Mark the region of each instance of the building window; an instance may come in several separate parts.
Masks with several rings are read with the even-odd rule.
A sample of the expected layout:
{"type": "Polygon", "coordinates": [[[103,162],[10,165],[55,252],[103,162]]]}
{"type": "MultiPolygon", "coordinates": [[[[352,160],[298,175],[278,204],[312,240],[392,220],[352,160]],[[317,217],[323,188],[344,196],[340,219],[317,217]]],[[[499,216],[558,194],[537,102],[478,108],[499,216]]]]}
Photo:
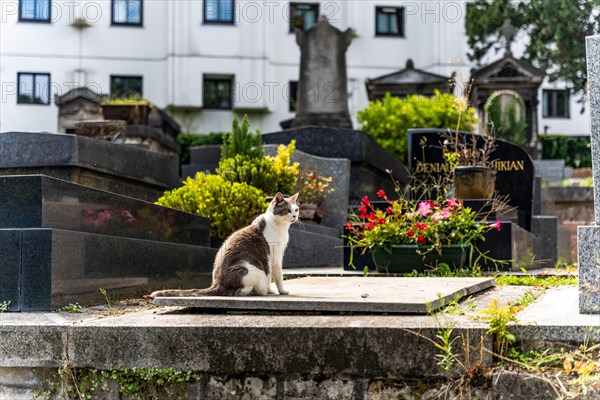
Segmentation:
{"type": "Polygon", "coordinates": [[[19,21],[26,22],[50,22],[51,14],[51,4],[50,0],[19,0],[19,21]]]}
{"type": "Polygon", "coordinates": [[[110,76],[110,92],[112,98],[134,98],[138,97],[141,98],[143,94],[142,88],[143,86],[143,80],[141,76],[110,76]]]}
{"type": "Polygon", "coordinates": [[[50,104],[50,74],[44,73],[18,73],[17,79],[18,83],[17,103],[22,104],[37,104],[46,105],[50,104]]]}
{"type": "Polygon", "coordinates": [[[143,19],[143,0],[112,0],[112,25],[138,26],[141,26],[143,19]]]}
{"type": "Polygon", "coordinates": [[[543,90],[543,118],[570,118],[570,94],[568,90],[543,90]]]}
{"type": "Polygon", "coordinates": [[[235,0],[204,0],[203,19],[205,23],[234,24],[234,14],[235,0]]]}
{"type": "Polygon", "coordinates": [[[294,113],[297,109],[297,96],[298,82],[296,81],[290,81],[289,84],[288,100],[289,102],[289,111],[294,113]]]}
{"type": "Polygon", "coordinates": [[[376,36],[393,36],[404,37],[404,7],[376,7],[376,36]]]}
{"type": "Polygon", "coordinates": [[[219,109],[228,110],[232,109],[232,102],[233,94],[232,96],[233,78],[231,77],[208,77],[204,76],[203,93],[203,104],[205,109],[219,109]]]}
{"type": "Polygon", "coordinates": [[[319,14],[319,3],[290,3],[290,32],[293,32],[296,28],[302,30],[306,30],[311,28],[317,21],[319,14]]]}

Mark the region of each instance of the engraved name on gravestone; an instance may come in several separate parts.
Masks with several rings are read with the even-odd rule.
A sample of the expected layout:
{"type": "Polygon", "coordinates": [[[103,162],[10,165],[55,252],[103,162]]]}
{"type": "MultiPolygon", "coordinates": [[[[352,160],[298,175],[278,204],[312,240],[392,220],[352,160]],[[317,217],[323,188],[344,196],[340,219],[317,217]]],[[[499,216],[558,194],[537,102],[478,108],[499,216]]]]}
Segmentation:
{"type": "MultiPolygon", "coordinates": [[[[496,138],[497,147],[490,155],[491,165],[497,171],[495,191],[502,196],[508,196],[507,200],[509,205],[517,208],[519,227],[531,232],[531,224],[533,209],[533,183],[535,171],[532,159],[526,151],[521,147],[496,138]]],[[[450,172],[450,166],[444,161],[442,146],[448,131],[433,129],[415,129],[409,130],[408,141],[408,161],[414,177],[418,179],[431,178],[436,179],[450,172]]],[[[483,146],[483,139],[478,135],[478,146],[483,146]]],[[[471,135],[464,132],[460,135],[471,135]]]]}
{"type": "Polygon", "coordinates": [[[591,146],[594,187],[595,226],[579,226],[578,231],[578,253],[579,275],[579,307],[581,313],[600,314],[600,250],[600,193],[600,36],[586,37],[586,44],[588,79],[588,89],[591,127],[591,146]]]}

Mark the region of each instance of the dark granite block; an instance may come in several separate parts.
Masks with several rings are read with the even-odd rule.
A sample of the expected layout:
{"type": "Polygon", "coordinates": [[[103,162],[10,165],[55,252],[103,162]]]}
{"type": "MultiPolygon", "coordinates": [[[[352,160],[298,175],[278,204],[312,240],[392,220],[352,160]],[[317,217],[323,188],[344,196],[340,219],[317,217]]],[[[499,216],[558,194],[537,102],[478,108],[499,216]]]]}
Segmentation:
{"type": "Polygon", "coordinates": [[[0,134],[0,175],[44,174],[98,188],[149,200],[155,200],[163,191],[179,185],[179,169],[177,157],[122,144],[117,144],[80,136],[64,134],[9,132],[0,134]]]}
{"type": "Polygon", "coordinates": [[[293,226],[290,230],[290,238],[284,256],[283,267],[313,267],[324,266],[339,267],[343,260],[342,249],[342,239],[337,236],[332,236],[328,234],[322,234],[306,230],[300,226],[293,226]]]}
{"type": "Polygon", "coordinates": [[[554,216],[546,216],[534,215],[532,221],[532,233],[536,235],[535,252],[536,262],[539,266],[546,267],[554,267],[558,259],[558,218],[554,216]]]}
{"type": "Polygon", "coordinates": [[[9,311],[20,311],[20,293],[19,289],[20,285],[21,245],[21,233],[14,231],[7,231],[0,229],[0,302],[10,301],[9,311]]]}
{"type": "Polygon", "coordinates": [[[147,202],[41,175],[28,175],[26,176],[5,176],[0,178],[0,228],[52,228],[134,238],[204,246],[209,246],[209,220],[199,216],[163,207],[147,202]]]}
{"type": "Polygon", "coordinates": [[[176,288],[205,287],[209,282],[216,249],[180,244],[176,244],[52,229],[0,229],[1,246],[0,260],[5,260],[1,265],[0,274],[11,277],[0,284],[0,295],[11,296],[11,309],[15,311],[47,311],[75,302],[103,302],[103,296],[98,289],[102,288],[114,295],[137,295],[161,288],[176,288]]]}
{"type": "Polygon", "coordinates": [[[46,229],[27,229],[22,231],[21,290],[21,311],[45,311],[51,309],[52,277],[52,267],[53,262],[52,251],[53,245],[52,230],[46,229]]]}

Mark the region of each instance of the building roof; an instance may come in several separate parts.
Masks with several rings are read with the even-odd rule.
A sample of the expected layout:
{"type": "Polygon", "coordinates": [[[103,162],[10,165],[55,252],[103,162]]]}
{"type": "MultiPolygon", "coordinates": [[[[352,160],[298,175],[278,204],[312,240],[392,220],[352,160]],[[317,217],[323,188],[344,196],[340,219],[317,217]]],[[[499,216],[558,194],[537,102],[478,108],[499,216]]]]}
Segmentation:
{"type": "Polygon", "coordinates": [[[404,69],[372,79],[368,80],[368,84],[421,84],[425,83],[430,84],[434,83],[446,84],[450,81],[450,77],[436,74],[415,68],[412,59],[409,58],[404,69]]]}

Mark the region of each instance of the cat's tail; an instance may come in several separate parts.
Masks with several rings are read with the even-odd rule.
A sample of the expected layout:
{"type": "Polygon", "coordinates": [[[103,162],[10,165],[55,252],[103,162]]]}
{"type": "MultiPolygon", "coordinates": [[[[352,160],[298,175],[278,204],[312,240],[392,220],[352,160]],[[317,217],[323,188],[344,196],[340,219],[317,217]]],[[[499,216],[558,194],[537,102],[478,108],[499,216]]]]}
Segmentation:
{"type": "Polygon", "coordinates": [[[156,291],[150,294],[150,297],[154,298],[159,297],[190,297],[213,296],[221,296],[225,295],[221,289],[219,285],[215,285],[205,289],[174,290],[164,290],[156,291]]]}

